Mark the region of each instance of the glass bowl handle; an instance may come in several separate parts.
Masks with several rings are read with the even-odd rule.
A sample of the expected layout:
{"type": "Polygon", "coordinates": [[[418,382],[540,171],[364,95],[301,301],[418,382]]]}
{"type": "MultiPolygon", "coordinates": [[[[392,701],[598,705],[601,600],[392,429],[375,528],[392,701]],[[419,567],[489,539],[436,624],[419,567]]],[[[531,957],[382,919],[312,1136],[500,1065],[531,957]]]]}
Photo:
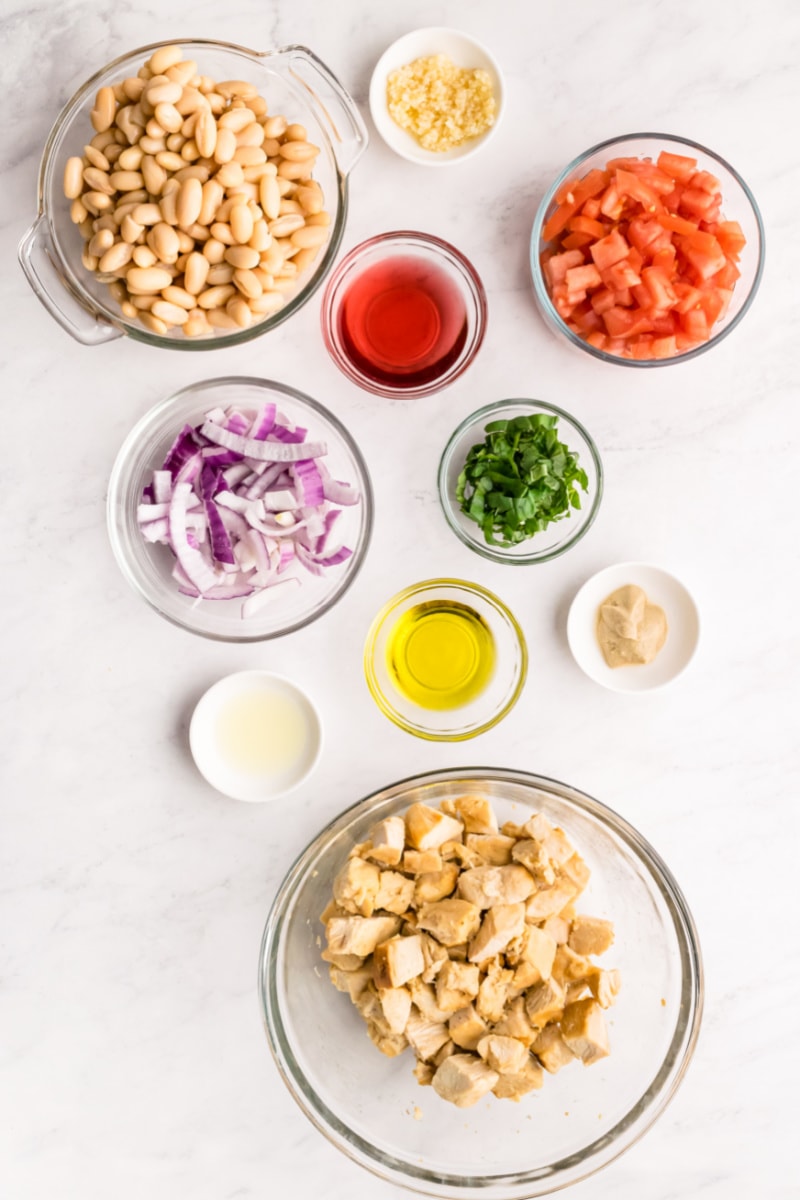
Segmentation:
{"type": "Polygon", "coordinates": [[[50,314],[74,339],[85,345],[96,345],[122,336],[122,332],[108,322],[97,317],[76,298],[64,279],[45,218],[42,214],[26,234],[20,244],[18,252],[19,262],[34,293],[50,314]]]}
{"type": "Polygon", "coordinates": [[[329,69],[313,52],[304,46],[292,45],[279,51],[277,57],[284,63],[284,70],[293,84],[300,87],[312,102],[330,132],[337,164],[342,174],[348,175],[368,145],[368,133],[356,103],[329,69]]]}

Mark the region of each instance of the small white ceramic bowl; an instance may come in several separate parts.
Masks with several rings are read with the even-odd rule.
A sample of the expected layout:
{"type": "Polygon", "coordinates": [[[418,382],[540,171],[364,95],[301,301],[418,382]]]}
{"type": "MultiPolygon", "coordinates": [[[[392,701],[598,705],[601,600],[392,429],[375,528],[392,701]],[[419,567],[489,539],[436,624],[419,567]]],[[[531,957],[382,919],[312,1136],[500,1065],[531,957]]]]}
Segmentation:
{"type": "Polygon", "coordinates": [[[282,796],[298,787],[316,766],[322,747],[322,727],[318,712],[306,694],[288,679],[262,670],[247,670],[224,677],[205,692],[195,708],[190,725],[190,748],[197,768],[210,785],[230,798],[248,802],[263,802],[282,796]],[[280,718],[271,729],[256,728],[265,710],[259,704],[265,696],[280,707],[280,718]],[[230,725],[234,716],[241,716],[241,723],[232,738],[230,725]],[[258,757],[263,751],[271,759],[268,767],[258,757]]]}
{"type": "Polygon", "coordinates": [[[378,132],[389,147],[407,160],[426,166],[446,166],[470,156],[483,146],[498,128],[504,108],[504,93],[502,76],[497,62],[490,52],[477,40],[457,30],[441,27],[431,27],[413,31],[396,40],[383,54],[374,68],[370,83],[369,100],[372,119],[378,132]],[[391,72],[419,58],[444,53],[460,68],[483,68],[490,76],[496,104],[495,122],[486,133],[447,151],[429,151],[420,146],[413,136],[398,126],[389,114],[386,94],[388,77],[391,72]]]}
{"type": "Polygon", "coordinates": [[[657,567],[641,563],[627,562],[608,567],[591,577],[578,591],[570,607],[567,623],[567,636],[571,651],[578,665],[592,680],[613,691],[635,693],[661,688],[679,676],[689,664],[695,652],[699,638],[699,616],[694,600],[684,585],[671,574],[657,567]],[[644,589],[649,601],[664,609],[668,628],[666,641],[658,656],[649,664],[610,668],[603,657],[596,634],[598,608],[613,591],[627,584],[634,584],[644,589]]]}

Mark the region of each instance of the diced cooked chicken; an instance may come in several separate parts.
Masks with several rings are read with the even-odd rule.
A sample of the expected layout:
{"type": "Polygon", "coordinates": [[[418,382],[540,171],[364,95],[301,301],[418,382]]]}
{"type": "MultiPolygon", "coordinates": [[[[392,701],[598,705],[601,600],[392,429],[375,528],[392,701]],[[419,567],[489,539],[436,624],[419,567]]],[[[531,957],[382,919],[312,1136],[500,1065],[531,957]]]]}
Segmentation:
{"type": "Polygon", "coordinates": [[[525,998],[521,996],[512,1000],[506,1007],[501,1019],[494,1024],[493,1032],[498,1035],[513,1037],[529,1047],[537,1037],[537,1031],[528,1019],[525,1009],[525,998]]]}
{"type": "Polygon", "coordinates": [[[457,1048],[452,1040],[450,1038],[436,1053],[431,1061],[435,1067],[440,1066],[448,1057],[457,1052],[457,1048]]]}
{"type": "Polygon", "coordinates": [[[531,1023],[538,1028],[542,1028],[548,1023],[559,1018],[564,1007],[565,999],[565,993],[563,987],[555,980],[551,978],[531,988],[525,998],[525,1006],[526,1014],[531,1023]]]}
{"type": "Polygon", "coordinates": [[[545,932],[549,933],[558,946],[566,944],[569,936],[570,922],[563,916],[559,914],[554,914],[544,920],[541,927],[545,932]]]}
{"type": "Polygon", "coordinates": [[[422,981],[426,983],[432,983],[442,966],[448,959],[448,950],[427,933],[420,932],[424,961],[424,968],[422,974],[422,981]]]}
{"type": "Polygon", "coordinates": [[[469,943],[468,956],[469,962],[481,962],[500,954],[512,939],[519,937],[525,927],[525,905],[521,903],[498,904],[488,910],[475,937],[469,943]]]}
{"type": "Polygon", "coordinates": [[[423,1017],[432,1022],[446,1024],[450,1014],[439,1008],[434,985],[423,983],[420,978],[410,980],[408,985],[413,1001],[423,1017]]]}
{"type": "Polygon", "coordinates": [[[469,1005],[450,1016],[448,1024],[449,1034],[455,1044],[465,1050],[475,1050],[479,1041],[487,1032],[488,1028],[486,1023],[477,1012],[473,1005],[469,1005]]]}
{"type": "Polygon", "coordinates": [[[419,934],[406,937],[395,936],[377,945],[373,955],[373,977],[377,988],[399,987],[421,974],[424,968],[424,957],[419,934]]]}
{"type": "Polygon", "coordinates": [[[512,851],[515,844],[514,839],[501,834],[474,834],[468,833],[465,840],[466,848],[477,854],[484,864],[497,866],[510,864],[512,851]]]}
{"type": "Polygon", "coordinates": [[[502,967],[498,961],[490,964],[481,983],[475,1007],[479,1015],[486,1021],[495,1022],[501,1019],[508,999],[510,989],[512,985],[514,972],[510,969],[502,967]]]}
{"type": "Polygon", "coordinates": [[[463,962],[467,961],[468,942],[464,942],[448,947],[448,955],[452,961],[463,962]]]}
{"type": "Polygon", "coordinates": [[[569,879],[559,878],[552,887],[540,889],[531,896],[526,905],[526,920],[532,923],[537,923],[552,915],[561,913],[566,906],[577,896],[577,887],[569,879]]]}
{"type": "Polygon", "coordinates": [[[329,975],[333,984],[340,992],[347,993],[354,1003],[372,979],[372,965],[370,960],[354,970],[345,970],[332,964],[329,969],[329,975]]]}
{"type": "Polygon", "coordinates": [[[343,918],[334,917],[328,922],[326,930],[329,950],[336,954],[352,954],[365,958],[374,951],[377,945],[396,934],[400,926],[400,919],[396,916],[374,916],[370,917],[351,916],[343,918]]]}
{"type": "Polygon", "coordinates": [[[418,1059],[412,1073],[416,1078],[418,1083],[422,1086],[431,1086],[435,1070],[434,1066],[418,1059]]]}
{"type": "Polygon", "coordinates": [[[432,1082],[433,1088],[441,1098],[463,1108],[473,1105],[494,1088],[499,1079],[498,1073],[491,1068],[479,1058],[471,1054],[453,1054],[447,1058],[437,1070],[432,1082]]]}
{"type": "Polygon", "coordinates": [[[448,1013],[453,1013],[466,1006],[477,997],[480,983],[480,973],[477,965],[448,960],[437,975],[436,982],[436,996],[439,1009],[448,1013]]]}
{"type": "Polygon", "coordinates": [[[508,836],[516,840],[527,836],[524,827],[512,821],[507,821],[500,826],[500,831],[504,836],[508,836]]]}
{"type": "Polygon", "coordinates": [[[378,989],[378,997],[386,1023],[393,1034],[403,1034],[411,1012],[412,1000],[410,991],[405,987],[378,989]]]}
{"type": "Polygon", "coordinates": [[[477,1047],[479,1055],[495,1070],[500,1074],[517,1074],[523,1071],[529,1056],[527,1048],[522,1043],[511,1037],[493,1034],[489,1034],[480,1040],[477,1047]]]}
{"type": "Polygon", "coordinates": [[[576,1056],[581,1058],[584,1064],[588,1065],[609,1054],[610,1050],[607,1029],[601,1006],[592,998],[577,1001],[567,1006],[561,1019],[561,1031],[563,1039],[576,1056]]]}
{"type": "Polygon", "coordinates": [[[425,1017],[413,1006],[405,1028],[405,1036],[419,1058],[426,1060],[432,1059],[437,1052],[450,1040],[450,1034],[447,1027],[444,1023],[431,1021],[425,1017]]]}
{"type": "Polygon", "coordinates": [[[525,938],[521,953],[521,960],[537,969],[539,979],[545,980],[551,975],[557,949],[557,943],[549,932],[532,925],[527,925],[525,929],[525,938]]]}
{"type": "Polygon", "coordinates": [[[493,1094],[499,1099],[508,1099],[516,1102],[531,1091],[542,1087],[544,1075],[541,1068],[529,1055],[522,1071],[517,1074],[501,1075],[496,1086],[493,1090],[493,1094]]]}
{"type": "Polygon", "coordinates": [[[595,967],[585,976],[585,981],[594,997],[602,1008],[608,1008],[614,1003],[621,987],[621,978],[620,973],[617,969],[607,970],[595,967]]]}
{"type": "Polygon", "coordinates": [[[421,803],[416,803],[409,808],[405,816],[406,840],[410,847],[417,850],[428,850],[437,848],[448,840],[460,840],[463,832],[463,826],[461,822],[440,811],[421,803]]]}
{"type": "Polygon", "coordinates": [[[585,956],[592,955],[601,955],[613,944],[614,936],[614,927],[610,921],[588,916],[577,915],[573,920],[568,941],[568,947],[577,953],[585,956]]]}
{"type": "Polygon", "coordinates": [[[398,872],[390,870],[380,871],[379,887],[376,898],[375,908],[400,915],[405,914],[411,903],[414,893],[414,882],[398,872]]]}
{"type": "Polygon", "coordinates": [[[559,866],[568,860],[575,852],[573,847],[562,830],[551,825],[542,814],[536,814],[527,821],[524,828],[528,837],[542,843],[548,857],[559,866]]]}
{"type": "Polygon", "coordinates": [[[562,983],[570,983],[585,979],[587,974],[594,968],[590,960],[576,953],[568,945],[558,946],[551,974],[562,983]]]}
{"type": "Polygon", "coordinates": [[[511,864],[506,866],[484,866],[462,871],[458,884],[458,894],[483,910],[497,904],[514,904],[527,900],[535,890],[535,884],[529,872],[519,864],[511,864]]]}
{"type": "Polygon", "coordinates": [[[402,868],[404,872],[415,875],[431,873],[442,870],[442,858],[438,849],[421,851],[415,850],[406,850],[403,857],[402,868]]]}
{"type": "Polygon", "coordinates": [[[365,1021],[373,1023],[376,1028],[388,1036],[393,1034],[385,1018],[378,994],[373,982],[369,982],[354,1000],[354,1005],[365,1021]]]}
{"type": "Polygon", "coordinates": [[[563,1040],[559,1026],[555,1024],[549,1024],[541,1032],[534,1042],[531,1048],[547,1071],[552,1074],[556,1073],[563,1067],[573,1060],[575,1056],[570,1048],[563,1040]]]}
{"type": "Polygon", "coordinates": [[[360,956],[351,954],[336,954],[327,948],[321,952],[321,958],[332,965],[345,971],[353,971],[360,967],[364,960],[360,956]]]}
{"type": "Polygon", "coordinates": [[[580,999],[587,998],[592,994],[585,980],[578,981],[570,982],[566,983],[565,996],[565,1004],[568,1005],[580,999]]]}
{"type": "Polygon", "coordinates": [[[371,841],[367,840],[360,843],[356,843],[349,852],[348,857],[351,858],[366,858],[371,848],[371,841]]]}
{"type": "Polygon", "coordinates": [[[459,869],[467,869],[484,865],[484,861],[478,853],[461,842],[455,841],[448,841],[440,847],[443,860],[458,864],[459,869]]]}
{"type": "Polygon", "coordinates": [[[495,834],[498,830],[497,820],[489,800],[484,797],[475,795],[466,795],[452,800],[447,798],[441,803],[442,810],[450,815],[459,818],[463,823],[467,834],[495,834]]]}
{"type": "Polygon", "coordinates": [[[339,906],[332,898],[320,915],[320,921],[326,926],[329,921],[335,917],[345,917],[349,915],[347,911],[339,906]]]}
{"type": "Polygon", "coordinates": [[[459,874],[459,868],[457,864],[452,862],[445,862],[440,870],[417,876],[415,883],[411,880],[413,901],[418,908],[428,903],[432,903],[450,896],[455,889],[459,874]]]}
{"type": "Polygon", "coordinates": [[[524,838],[516,841],[512,853],[512,860],[522,865],[530,872],[538,888],[550,887],[555,882],[556,876],[555,866],[551,861],[543,845],[534,839],[524,838]]]}
{"type": "Polygon", "coordinates": [[[562,864],[561,869],[562,875],[576,885],[578,894],[583,891],[588,883],[591,873],[589,868],[580,855],[576,852],[567,861],[562,864]]]}
{"type": "Polygon", "coordinates": [[[464,899],[453,898],[425,905],[418,913],[418,924],[420,929],[428,932],[443,945],[450,947],[469,940],[478,930],[480,923],[480,910],[476,905],[464,899]]]}
{"type": "Polygon", "coordinates": [[[402,859],[405,843],[405,824],[402,817],[394,816],[383,819],[374,825],[370,831],[371,848],[368,852],[369,858],[383,866],[389,867],[399,865],[402,859]]]}
{"type": "Polygon", "coordinates": [[[511,987],[509,991],[509,996],[513,998],[521,995],[535,984],[541,981],[541,976],[539,971],[533,964],[522,961],[515,967],[511,987]]]}
{"type": "Polygon", "coordinates": [[[367,1026],[368,1035],[375,1046],[385,1055],[389,1057],[394,1057],[402,1053],[407,1047],[409,1043],[405,1036],[401,1035],[387,1034],[379,1025],[372,1021],[368,1021],[367,1026]]]}

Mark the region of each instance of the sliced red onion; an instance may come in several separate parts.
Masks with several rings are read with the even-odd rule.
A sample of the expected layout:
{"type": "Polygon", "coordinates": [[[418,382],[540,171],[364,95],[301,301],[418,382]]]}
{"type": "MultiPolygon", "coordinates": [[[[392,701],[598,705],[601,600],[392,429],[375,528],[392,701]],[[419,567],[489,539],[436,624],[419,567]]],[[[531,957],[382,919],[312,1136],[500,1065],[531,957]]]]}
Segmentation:
{"type": "Polygon", "coordinates": [[[327,445],[323,442],[312,443],[260,441],[244,437],[206,421],[201,428],[201,434],[214,444],[224,446],[245,456],[260,461],[289,463],[303,459],[320,457],[327,453],[327,445]]]}
{"type": "Polygon", "coordinates": [[[254,592],[244,602],[242,606],[242,616],[246,618],[253,615],[274,598],[275,594],[287,586],[292,587],[299,586],[300,580],[296,577],[291,577],[274,583],[270,586],[254,592]]]}

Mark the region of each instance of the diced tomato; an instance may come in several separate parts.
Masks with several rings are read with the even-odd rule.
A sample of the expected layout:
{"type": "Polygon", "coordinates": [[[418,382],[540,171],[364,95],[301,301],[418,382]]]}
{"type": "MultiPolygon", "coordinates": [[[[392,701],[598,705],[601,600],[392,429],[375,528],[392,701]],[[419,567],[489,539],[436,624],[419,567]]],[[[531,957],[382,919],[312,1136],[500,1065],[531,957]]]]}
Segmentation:
{"type": "Polygon", "coordinates": [[[721,186],[720,181],[708,172],[704,171],[698,171],[692,177],[689,185],[693,188],[698,188],[715,195],[719,194],[721,186]]]}
{"type": "Polygon", "coordinates": [[[739,223],[735,221],[723,221],[718,225],[715,235],[726,256],[736,261],[746,243],[745,237],[739,223]]]}
{"type": "Polygon", "coordinates": [[[664,174],[674,178],[678,183],[688,184],[697,169],[697,160],[692,158],[671,153],[663,150],[657,160],[657,166],[664,174]]]}
{"type": "Polygon", "coordinates": [[[562,244],[566,250],[580,249],[590,244],[593,240],[592,235],[587,233],[571,233],[563,239],[562,244]]]}
{"type": "Polygon", "coordinates": [[[590,250],[591,256],[595,264],[601,272],[626,257],[630,248],[627,241],[618,230],[614,231],[593,244],[590,250]]]}
{"type": "Polygon", "coordinates": [[[704,343],[727,312],[740,271],[736,264],[746,242],[739,222],[724,220],[718,178],[698,168],[696,160],[664,151],[655,164],[650,159],[622,158],[610,161],[604,171],[592,170],[583,180],[572,180],[558,192],[557,207],[544,227],[550,243],[541,254],[542,268],[556,311],[577,335],[609,354],[639,360],[672,358],[704,343]]]}
{"type": "Polygon", "coordinates": [[[568,223],[567,227],[571,232],[589,234],[593,240],[604,237],[609,231],[607,225],[597,220],[589,218],[584,215],[579,215],[572,218],[568,223]]]}

